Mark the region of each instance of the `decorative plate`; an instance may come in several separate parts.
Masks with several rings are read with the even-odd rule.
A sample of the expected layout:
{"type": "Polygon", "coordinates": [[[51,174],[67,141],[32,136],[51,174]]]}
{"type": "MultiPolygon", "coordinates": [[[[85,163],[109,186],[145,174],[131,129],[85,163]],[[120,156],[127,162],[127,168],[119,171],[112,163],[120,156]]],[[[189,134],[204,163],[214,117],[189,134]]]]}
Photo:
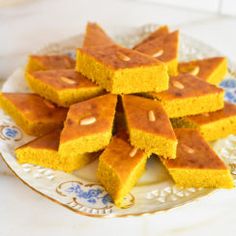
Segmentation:
{"type": "MultiPolygon", "coordinates": [[[[97,161],[71,174],[53,170],[30,164],[25,164],[21,165],[17,163],[14,153],[15,148],[34,138],[27,135],[0,109],[0,145],[1,155],[3,159],[9,167],[15,174],[19,178],[28,186],[45,197],[79,214],[96,217],[119,217],[143,215],[168,210],[195,200],[217,190],[198,188],[190,188],[184,189],[176,187],[165,169],[156,158],[152,158],[148,161],[146,173],[126,198],[124,208],[120,209],[114,206],[109,196],[102,186],[97,182],[95,174],[96,173],[97,161]]],[[[208,46],[185,35],[180,34],[180,60],[188,60],[219,55],[220,53],[208,46]]],[[[232,174],[236,180],[236,136],[231,135],[225,139],[219,140],[212,144],[217,153],[229,164],[232,174]]],[[[67,53],[74,58],[75,54],[75,48],[80,47],[83,36],[79,35],[59,43],[51,44],[37,52],[43,54],[60,54],[67,53]]],[[[24,69],[19,67],[12,75],[3,86],[3,91],[8,92],[24,92],[29,91],[24,81],[24,69]]],[[[128,35],[116,38],[118,42],[128,47],[133,45],[155,29],[156,25],[149,25],[144,27],[137,29],[128,35]]],[[[225,99],[236,104],[236,75],[232,66],[230,63],[228,77],[219,85],[226,90],[225,99]]]]}

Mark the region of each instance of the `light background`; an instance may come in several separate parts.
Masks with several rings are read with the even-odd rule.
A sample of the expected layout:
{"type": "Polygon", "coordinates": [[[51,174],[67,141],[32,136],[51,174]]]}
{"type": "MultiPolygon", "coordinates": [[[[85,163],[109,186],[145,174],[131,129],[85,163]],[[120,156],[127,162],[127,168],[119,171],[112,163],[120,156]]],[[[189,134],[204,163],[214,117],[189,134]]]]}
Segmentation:
{"type": "MultiPolygon", "coordinates": [[[[128,32],[130,28],[140,26],[148,23],[167,24],[178,28],[182,31],[213,46],[236,62],[236,1],[230,0],[197,0],[116,0],[46,0],[22,1],[18,4],[11,4],[12,1],[0,0],[0,78],[5,79],[20,65],[24,64],[27,54],[41,47],[50,42],[58,41],[75,34],[83,32],[87,21],[97,21],[112,35],[128,32]]],[[[236,235],[235,219],[236,215],[236,190],[228,191],[221,190],[216,194],[197,202],[163,214],[138,218],[116,219],[93,219],[77,215],[43,198],[30,190],[11,174],[0,160],[0,236],[55,235],[59,236],[66,235],[156,235],[211,235],[236,235]]]]}

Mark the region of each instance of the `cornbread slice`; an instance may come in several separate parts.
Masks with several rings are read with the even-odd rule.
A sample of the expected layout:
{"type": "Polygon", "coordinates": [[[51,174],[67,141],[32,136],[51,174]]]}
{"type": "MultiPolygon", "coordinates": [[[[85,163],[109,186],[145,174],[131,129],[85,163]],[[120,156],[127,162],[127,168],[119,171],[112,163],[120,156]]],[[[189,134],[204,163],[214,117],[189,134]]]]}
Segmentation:
{"type": "Polygon", "coordinates": [[[215,188],[233,188],[233,180],[229,170],[222,160],[215,153],[203,138],[197,130],[189,129],[176,129],[175,133],[178,139],[177,155],[176,159],[172,160],[161,159],[163,163],[168,170],[177,185],[183,187],[193,187],[200,188],[198,187],[215,188]]]}
{"type": "Polygon", "coordinates": [[[126,138],[118,136],[114,136],[109,144],[99,158],[99,163],[97,173],[97,178],[105,188],[112,198],[114,202],[117,207],[122,207],[122,202],[124,198],[130,191],[144,172],[148,154],[136,148],[132,147],[126,138]]]}
{"type": "Polygon", "coordinates": [[[176,31],[169,33],[167,27],[162,27],[150,35],[150,37],[146,39],[142,42],[135,46],[134,49],[138,51],[149,55],[153,57],[158,59],[166,64],[168,68],[168,73],[172,76],[174,76],[178,74],[178,57],[179,37],[179,33],[180,32],[176,31]]]}
{"type": "Polygon", "coordinates": [[[199,114],[200,115],[189,116],[181,118],[173,119],[172,123],[174,123],[174,127],[178,127],[194,128],[198,129],[202,136],[208,141],[213,141],[220,138],[223,138],[231,134],[236,134],[236,106],[227,102],[225,102],[224,107],[223,109],[215,112],[199,114]]]}
{"type": "Polygon", "coordinates": [[[224,57],[212,57],[214,58],[209,58],[200,60],[196,60],[188,62],[183,62],[179,64],[178,69],[180,73],[189,73],[197,76],[201,79],[212,84],[218,85],[224,78],[227,72],[227,59],[224,57]]]}
{"type": "Polygon", "coordinates": [[[141,97],[131,95],[123,96],[123,104],[127,126],[129,131],[130,139],[131,144],[136,147],[146,151],[150,153],[154,153],[165,158],[176,158],[176,152],[177,140],[176,138],[170,122],[165,111],[164,110],[161,105],[160,102],[141,97]]]}
{"type": "Polygon", "coordinates": [[[77,51],[76,70],[93,81],[94,81],[103,88],[114,94],[125,94],[142,92],[153,91],[162,91],[168,89],[168,77],[166,65],[152,57],[133,50],[121,47],[117,45],[112,45],[110,46],[95,48],[88,48],[78,49],[77,51]]]}
{"type": "Polygon", "coordinates": [[[59,154],[62,156],[67,156],[81,154],[89,152],[95,152],[103,149],[109,144],[112,134],[113,122],[115,114],[116,104],[117,100],[117,96],[110,94],[105,95],[82,102],[70,106],[68,114],[61,134],[59,150],[59,154]]]}
{"type": "Polygon", "coordinates": [[[95,159],[98,155],[95,153],[88,153],[74,156],[70,156],[70,158],[59,156],[58,151],[60,135],[61,130],[56,130],[52,132],[36,139],[16,149],[15,151],[18,162],[22,164],[25,163],[29,163],[42,166],[48,168],[50,168],[58,170],[62,170],[66,172],[71,172],[84,166],[95,159]]]}
{"type": "Polygon", "coordinates": [[[206,112],[211,112],[222,109],[224,105],[224,93],[223,89],[218,88],[215,86],[203,81],[192,75],[188,74],[182,74],[175,77],[170,77],[169,89],[166,91],[158,93],[150,93],[147,95],[160,101],[164,108],[167,114],[171,118],[181,117],[185,116],[198,114],[206,112]]]}
{"type": "Polygon", "coordinates": [[[75,62],[73,59],[66,55],[30,55],[28,61],[28,63],[26,67],[26,71],[30,72],[42,70],[62,69],[74,69],[75,67],[75,62]]]}
{"type": "Polygon", "coordinates": [[[83,48],[94,47],[109,45],[113,45],[114,44],[113,40],[109,37],[99,25],[95,23],[88,23],[86,29],[86,31],[83,43],[83,48]]]}
{"type": "Polygon", "coordinates": [[[32,90],[41,96],[61,106],[66,107],[70,106],[72,104],[103,94],[105,91],[100,87],[85,77],[81,74],[71,69],[65,70],[59,70],[39,71],[27,73],[26,78],[28,83],[32,90]]]}
{"type": "Polygon", "coordinates": [[[11,117],[27,134],[37,136],[43,135],[57,128],[62,127],[67,113],[68,109],[58,107],[50,102],[35,94],[19,93],[0,93],[0,106],[5,112],[11,116],[11,117]]]}

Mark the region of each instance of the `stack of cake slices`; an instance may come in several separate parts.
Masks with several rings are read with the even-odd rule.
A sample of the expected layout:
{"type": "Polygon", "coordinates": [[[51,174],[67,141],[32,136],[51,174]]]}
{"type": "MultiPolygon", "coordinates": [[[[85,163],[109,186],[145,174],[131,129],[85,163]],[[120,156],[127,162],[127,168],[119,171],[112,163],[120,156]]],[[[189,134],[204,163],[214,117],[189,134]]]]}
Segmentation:
{"type": "Polygon", "coordinates": [[[185,187],[233,188],[233,182],[230,172],[227,166],[210,147],[207,141],[213,141],[236,133],[236,105],[224,102],[224,91],[217,86],[224,78],[227,71],[227,60],[222,57],[208,58],[187,62],[178,62],[179,31],[171,32],[167,26],[161,27],[131,49],[123,47],[115,43],[103,30],[98,24],[88,23],[82,47],[76,50],[76,61],[65,55],[31,55],[25,71],[25,79],[34,93],[27,94],[13,93],[2,93],[0,97],[0,105],[26,133],[37,136],[36,139],[16,149],[16,156],[19,163],[31,163],[67,172],[71,172],[82,167],[98,158],[97,178],[111,196],[116,206],[121,207],[124,198],[142,175],[148,158],[152,155],[160,159],[178,186],[185,187]]]}

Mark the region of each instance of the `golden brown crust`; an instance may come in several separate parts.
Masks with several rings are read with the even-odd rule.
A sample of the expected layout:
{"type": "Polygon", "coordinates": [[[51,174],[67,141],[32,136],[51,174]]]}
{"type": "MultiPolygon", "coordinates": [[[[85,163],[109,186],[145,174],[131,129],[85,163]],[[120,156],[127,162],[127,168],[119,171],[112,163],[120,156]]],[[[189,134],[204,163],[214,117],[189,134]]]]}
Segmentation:
{"type": "Polygon", "coordinates": [[[100,47],[95,50],[91,48],[86,48],[78,49],[80,52],[88,55],[95,58],[98,61],[102,63],[115,70],[121,69],[136,68],[134,67],[156,66],[161,64],[163,63],[159,61],[152,57],[136,51],[118,46],[119,45],[111,45],[113,46],[100,47]],[[126,60],[127,57],[129,59],[127,60],[126,60]],[[125,58],[125,59],[124,61],[123,58],[125,58]]]}
{"type": "Polygon", "coordinates": [[[166,113],[162,107],[162,106],[160,102],[141,97],[130,95],[125,95],[122,97],[125,113],[126,119],[128,123],[130,129],[135,129],[142,130],[145,132],[153,133],[154,134],[164,136],[169,139],[176,140],[176,138],[170,122],[166,113]],[[151,122],[150,122],[148,114],[151,111],[153,111],[156,120],[151,122]]]}
{"type": "Polygon", "coordinates": [[[197,75],[200,78],[206,81],[211,74],[220,64],[226,60],[224,57],[212,57],[214,58],[209,58],[200,60],[196,60],[188,62],[185,62],[179,63],[178,68],[179,73],[186,73],[190,72],[197,66],[199,67],[199,71],[197,75]]]}
{"type": "Polygon", "coordinates": [[[59,141],[60,137],[61,129],[57,129],[43,136],[39,137],[24,145],[16,149],[20,149],[25,147],[29,147],[37,149],[48,149],[57,151],[59,146],[59,141]]]}
{"type": "Polygon", "coordinates": [[[35,94],[23,93],[2,93],[1,96],[5,99],[9,100],[24,117],[31,121],[44,121],[48,120],[53,121],[61,121],[61,122],[65,120],[68,109],[64,108],[58,107],[54,104],[35,94]]]}
{"type": "Polygon", "coordinates": [[[185,117],[188,119],[189,119],[194,122],[200,125],[201,125],[209,123],[220,120],[220,119],[224,119],[232,116],[236,116],[236,105],[225,102],[224,107],[222,110],[219,110],[215,112],[211,112],[206,114],[207,113],[191,116],[185,117]]]}
{"type": "Polygon", "coordinates": [[[159,56],[158,55],[158,59],[164,62],[167,62],[176,58],[177,58],[178,54],[178,48],[179,36],[179,32],[177,31],[175,31],[173,32],[160,37],[155,38],[146,42],[135,47],[135,50],[137,50],[143,53],[153,56],[158,52],[161,50],[163,50],[163,54],[159,56]]]}
{"type": "Polygon", "coordinates": [[[165,26],[162,26],[156,30],[143,40],[134,47],[135,50],[138,50],[140,46],[141,48],[142,46],[142,44],[143,46],[146,42],[151,41],[154,39],[156,39],[160,37],[164,37],[164,36],[168,35],[169,31],[168,26],[164,25],[165,26]]]}
{"type": "Polygon", "coordinates": [[[63,70],[56,70],[40,71],[32,72],[29,74],[35,78],[33,79],[36,79],[41,81],[53,87],[58,90],[68,89],[77,88],[83,88],[100,87],[94,83],[90,80],[81,74],[71,69],[66,70],[61,69],[63,70]]]}
{"type": "Polygon", "coordinates": [[[169,89],[165,91],[158,93],[150,93],[151,96],[161,99],[169,100],[176,99],[182,99],[190,97],[196,97],[205,95],[223,93],[223,89],[217,87],[199,79],[195,76],[188,74],[182,74],[180,75],[175,77],[171,77],[170,80],[169,85],[169,89]],[[181,87],[177,86],[179,85],[183,85],[181,87]]]}
{"type": "Polygon", "coordinates": [[[73,59],[66,55],[31,55],[29,56],[30,60],[34,61],[37,63],[39,63],[43,70],[60,69],[70,69],[75,68],[75,62],[73,59]]]}
{"type": "Polygon", "coordinates": [[[186,129],[183,128],[179,129],[175,129],[175,133],[178,140],[177,153],[177,157],[173,160],[163,160],[168,169],[182,168],[186,169],[190,168],[197,169],[227,169],[226,165],[223,162],[210,147],[197,130],[191,129],[186,129]]]}
{"type": "Polygon", "coordinates": [[[117,96],[110,94],[105,95],[90,99],[89,100],[72,105],[69,110],[64,126],[64,128],[61,134],[61,138],[60,143],[63,143],[69,140],[75,139],[83,136],[87,136],[99,133],[106,132],[110,128],[112,128],[116,104],[117,100],[117,96]],[[79,125],[82,119],[90,118],[91,117],[96,118],[96,122],[90,125],[84,125],[86,126],[79,125]]]}
{"type": "Polygon", "coordinates": [[[112,45],[114,44],[113,40],[109,37],[99,25],[95,23],[90,23],[90,21],[87,25],[86,30],[86,32],[83,43],[83,48],[91,47],[95,47],[108,45],[112,45]]]}

